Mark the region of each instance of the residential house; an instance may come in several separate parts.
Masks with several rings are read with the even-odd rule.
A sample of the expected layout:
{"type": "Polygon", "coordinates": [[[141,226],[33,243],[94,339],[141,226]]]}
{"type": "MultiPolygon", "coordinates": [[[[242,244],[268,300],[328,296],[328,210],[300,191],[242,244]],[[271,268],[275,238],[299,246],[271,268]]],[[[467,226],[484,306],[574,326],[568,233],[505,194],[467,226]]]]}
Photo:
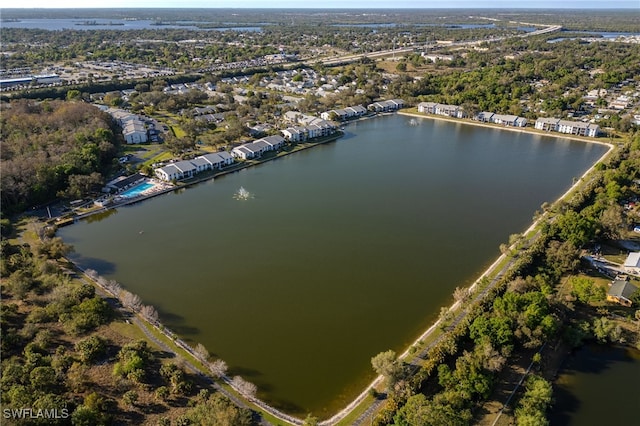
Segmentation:
{"type": "Polygon", "coordinates": [[[306,125],[307,135],[309,139],[317,138],[323,136],[322,131],[322,127],[316,124],[312,124],[308,126],[307,127],[306,125]]]}
{"type": "Polygon", "coordinates": [[[564,120],[560,120],[557,127],[556,131],[561,133],[577,135],[582,136],[588,136],[595,137],[599,132],[599,126],[591,123],[580,122],[564,120]]]}
{"type": "Polygon", "coordinates": [[[435,108],[435,114],[440,115],[459,118],[463,118],[464,114],[462,109],[458,106],[454,105],[441,104],[437,104],[435,108]]]}
{"type": "Polygon", "coordinates": [[[202,121],[218,123],[221,123],[225,118],[225,114],[223,113],[216,113],[214,114],[206,114],[198,116],[195,117],[195,120],[202,121]]]}
{"type": "Polygon", "coordinates": [[[333,110],[328,111],[321,113],[321,115],[322,119],[327,120],[332,120],[335,115],[335,120],[342,121],[346,120],[346,119],[350,118],[348,112],[343,109],[335,109],[333,110]]]}
{"type": "Polygon", "coordinates": [[[290,127],[280,131],[286,140],[297,143],[306,140],[308,136],[308,130],[304,127],[296,126],[294,127],[290,127]]]}
{"type": "Polygon", "coordinates": [[[181,162],[172,163],[166,166],[154,170],[156,175],[156,176],[162,180],[167,181],[179,180],[191,177],[198,171],[195,165],[188,161],[179,161],[181,162]]]}
{"type": "Polygon", "coordinates": [[[345,108],[345,112],[346,111],[351,114],[351,117],[359,117],[364,116],[367,112],[366,108],[365,108],[361,105],[355,105],[357,106],[352,106],[345,108]]]}
{"type": "Polygon", "coordinates": [[[207,170],[220,169],[226,166],[233,164],[233,157],[229,153],[225,151],[219,152],[206,154],[202,156],[196,157],[193,162],[195,163],[196,160],[201,160],[205,162],[203,170],[207,170]]]}
{"type": "Polygon", "coordinates": [[[423,102],[418,105],[418,111],[423,113],[440,115],[459,118],[464,118],[466,115],[461,107],[454,105],[442,104],[431,102],[423,102]]]}
{"type": "Polygon", "coordinates": [[[249,134],[253,137],[258,137],[263,135],[270,131],[272,127],[270,124],[264,123],[257,123],[259,124],[252,125],[246,124],[249,129],[249,134]]]}
{"type": "Polygon", "coordinates": [[[294,123],[299,123],[301,118],[305,116],[305,115],[298,111],[286,111],[283,116],[286,121],[294,123]]]}
{"type": "Polygon", "coordinates": [[[599,133],[599,126],[595,124],[578,121],[563,120],[555,118],[537,118],[534,128],[546,131],[555,131],[560,133],[577,135],[582,136],[597,137],[599,133]]]}
{"type": "Polygon", "coordinates": [[[604,98],[608,95],[606,94],[608,93],[606,89],[594,89],[590,91],[583,97],[585,104],[592,106],[595,106],[596,102],[599,98],[604,98]]]}
{"type": "Polygon", "coordinates": [[[493,122],[493,120],[492,119],[495,114],[492,112],[491,112],[484,111],[477,114],[476,118],[478,121],[487,122],[493,122]]]}
{"type": "Polygon", "coordinates": [[[633,274],[640,275],[640,252],[630,252],[623,265],[625,271],[633,274]]]}
{"type": "Polygon", "coordinates": [[[199,173],[211,169],[212,165],[209,161],[202,156],[190,160],[191,164],[193,164],[196,168],[196,169],[195,173],[199,173]]]}
{"type": "Polygon", "coordinates": [[[367,107],[368,110],[376,112],[387,112],[396,111],[404,107],[405,105],[404,101],[400,99],[392,99],[394,100],[389,100],[376,102],[369,105],[367,107]]]}
{"type": "Polygon", "coordinates": [[[608,105],[609,108],[612,109],[618,110],[622,110],[626,109],[629,105],[630,100],[628,96],[622,95],[621,95],[608,105]]]}
{"type": "Polygon", "coordinates": [[[216,113],[216,108],[212,106],[206,106],[204,107],[195,107],[193,110],[193,115],[195,116],[199,116],[207,114],[211,114],[216,113]]]}
{"type": "Polygon", "coordinates": [[[270,135],[272,136],[267,136],[261,139],[261,141],[263,141],[270,147],[268,150],[276,151],[280,149],[284,146],[285,141],[284,138],[278,135],[270,135]]]}
{"type": "Polygon", "coordinates": [[[455,58],[451,55],[447,55],[427,54],[426,52],[422,52],[421,55],[425,58],[430,60],[435,63],[435,62],[440,61],[451,61],[455,58]]]}
{"type": "Polygon", "coordinates": [[[507,126],[520,127],[525,127],[527,122],[525,118],[512,115],[494,114],[491,119],[494,123],[498,124],[502,124],[507,126]]]}
{"type": "Polygon", "coordinates": [[[405,107],[405,102],[401,99],[393,99],[386,102],[390,102],[392,106],[392,110],[397,110],[405,107]]]}
{"type": "Polygon", "coordinates": [[[220,169],[233,163],[233,157],[229,153],[225,152],[219,152],[215,153],[211,153],[200,156],[190,161],[196,168],[196,173],[209,170],[220,169]]]}
{"type": "Polygon", "coordinates": [[[321,118],[325,120],[331,120],[335,113],[335,120],[342,121],[356,117],[360,117],[366,114],[367,110],[362,105],[353,106],[347,107],[343,109],[337,109],[321,113],[321,118]]]}
{"type": "Polygon", "coordinates": [[[237,147],[233,148],[231,152],[232,156],[246,160],[256,158],[261,156],[264,152],[272,150],[272,145],[268,144],[263,140],[261,139],[256,141],[243,144],[237,147]]]}
{"type": "Polygon", "coordinates": [[[435,114],[436,107],[438,104],[434,102],[422,102],[418,104],[418,112],[424,113],[435,114]]]}
{"type": "Polygon", "coordinates": [[[336,126],[327,121],[321,120],[316,120],[307,126],[306,126],[308,138],[310,139],[320,137],[328,136],[336,132],[336,126]]]}
{"type": "Polygon", "coordinates": [[[620,304],[624,306],[630,307],[633,303],[631,298],[634,293],[638,291],[638,288],[630,282],[626,280],[614,280],[610,286],[606,296],[607,301],[609,301],[620,304]]]}
{"type": "Polygon", "coordinates": [[[127,111],[119,109],[110,108],[106,110],[116,121],[120,125],[125,140],[127,144],[134,144],[143,143],[148,141],[148,134],[144,123],[140,117],[127,111]]]}
{"type": "Polygon", "coordinates": [[[255,157],[255,152],[242,145],[239,146],[232,149],[231,153],[234,157],[239,158],[244,160],[251,159],[255,157]]]}
{"type": "Polygon", "coordinates": [[[125,140],[127,144],[134,144],[143,143],[148,141],[148,134],[143,122],[136,120],[129,120],[123,127],[122,132],[125,140]]]}
{"type": "Polygon", "coordinates": [[[534,127],[537,129],[545,131],[556,131],[560,119],[554,118],[549,118],[541,117],[536,120],[534,127]]]}

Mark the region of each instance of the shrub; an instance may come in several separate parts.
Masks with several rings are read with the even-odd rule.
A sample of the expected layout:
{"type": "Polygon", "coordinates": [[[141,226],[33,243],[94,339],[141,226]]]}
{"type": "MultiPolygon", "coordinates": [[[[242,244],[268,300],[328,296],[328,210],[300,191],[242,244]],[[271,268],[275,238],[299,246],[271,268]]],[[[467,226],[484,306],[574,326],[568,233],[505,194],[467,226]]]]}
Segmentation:
{"type": "Polygon", "coordinates": [[[80,360],[84,363],[92,363],[104,355],[106,351],[106,341],[98,336],[94,335],[80,341],[75,344],[75,349],[78,353],[80,360]]]}

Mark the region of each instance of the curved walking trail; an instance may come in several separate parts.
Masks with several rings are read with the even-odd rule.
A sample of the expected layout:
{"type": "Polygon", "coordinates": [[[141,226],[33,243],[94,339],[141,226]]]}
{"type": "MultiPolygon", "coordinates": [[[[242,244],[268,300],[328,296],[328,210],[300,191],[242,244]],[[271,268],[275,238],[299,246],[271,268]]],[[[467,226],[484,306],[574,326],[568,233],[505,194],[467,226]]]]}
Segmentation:
{"type": "MultiPolygon", "coordinates": [[[[85,270],[76,265],[76,268],[84,275],[79,278],[84,282],[90,285],[92,284],[98,288],[98,294],[103,298],[116,310],[122,314],[124,318],[142,331],[148,340],[152,342],[161,350],[183,360],[185,364],[186,369],[197,376],[209,385],[216,391],[221,393],[231,400],[236,405],[241,408],[252,409],[243,400],[227,390],[209,376],[203,373],[190,361],[179,354],[173,349],[159,339],[149,330],[148,325],[155,327],[157,331],[170,338],[166,333],[155,325],[145,320],[140,319],[138,315],[122,305],[116,297],[107,289],[102,286],[88,275],[85,270]]],[[[193,356],[197,358],[197,356],[192,349],[185,344],[178,340],[175,343],[193,356]]],[[[220,378],[231,386],[231,379],[225,375],[220,378]]],[[[262,418],[261,424],[266,425],[271,424],[262,418]]],[[[257,405],[264,409],[265,408],[253,401],[257,405]]]]}

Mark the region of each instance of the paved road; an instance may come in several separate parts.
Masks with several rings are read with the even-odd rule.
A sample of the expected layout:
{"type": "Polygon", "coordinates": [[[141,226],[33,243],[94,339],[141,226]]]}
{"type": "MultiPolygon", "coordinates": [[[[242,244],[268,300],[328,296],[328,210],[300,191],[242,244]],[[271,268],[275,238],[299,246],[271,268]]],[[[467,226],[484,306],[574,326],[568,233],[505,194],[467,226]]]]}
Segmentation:
{"type": "MultiPolygon", "coordinates": [[[[390,56],[397,54],[401,54],[410,53],[434,46],[415,45],[410,47],[370,52],[358,54],[352,54],[334,58],[316,59],[304,61],[306,65],[312,66],[318,62],[328,66],[354,62],[366,57],[371,58],[390,56]]],[[[563,26],[555,25],[547,25],[543,28],[532,32],[517,35],[491,38],[491,39],[464,41],[454,42],[447,45],[450,46],[471,46],[478,45],[485,42],[494,42],[503,41],[510,38],[524,38],[553,32],[560,31],[563,26]]],[[[531,25],[540,26],[540,24],[528,24],[531,25]]],[[[518,22],[522,25],[527,23],[518,22]]]]}

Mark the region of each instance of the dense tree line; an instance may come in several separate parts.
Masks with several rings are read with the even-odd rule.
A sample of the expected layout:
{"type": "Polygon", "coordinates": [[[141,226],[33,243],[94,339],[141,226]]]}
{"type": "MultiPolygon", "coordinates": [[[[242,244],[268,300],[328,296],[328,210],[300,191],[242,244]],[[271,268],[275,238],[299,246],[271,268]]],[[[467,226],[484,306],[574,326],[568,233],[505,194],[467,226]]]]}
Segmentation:
{"type": "MultiPolygon", "coordinates": [[[[428,72],[416,80],[404,74],[389,84],[389,95],[415,101],[431,101],[459,105],[471,112],[490,111],[536,118],[541,114],[549,116],[563,116],[569,111],[579,111],[583,106],[583,97],[587,90],[599,88],[609,89],[627,79],[636,80],[640,72],[640,46],[632,44],[610,43],[605,50],[600,43],[582,43],[576,40],[569,40],[557,43],[547,43],[547,37],[507,40],[501,48],[476,52],[472,51],[454,61],[436,65],[447,72],[428,72]],[[518,56],[511,59],[504,58],[510,53],[518,56]]],[[[629,128],[619,128],[625,132],[629,128]]]]}
{"type": "Polygon", "coordinates": [[[111,117],[94,106],[81,102],[43,101],[17,100],[3,107],[3,113],[0,119],[1,156],[3,168],[2,179],[2,212],[13,212],[35,205],[51,201],[57,197],[78,198],[100,188],[106,174],[110,169],[119,144],[117,135],[118,131],[111,117]]]}
{"type": "Polygon", "coordinates": [[[145,84],[150,86],[159,81],[164,82],[164,84],[173,84],[188,83],[200,80],[204,76],[193,74],[181,74],[179,75],[164,76],[161,78],[152,78],[132,80],[113,80],[105,82],[97,82],[97,81],[51,87],[38,87],[15,93],[8,93],[0,95],[0,98],[5,101],[13,99],[34,99],[32,100],[55,99],[62,100],[66,99],[68,91],[75,90],[80,91],[80,97],[86,101],[90,100],[90,94],[97,93],[101,93],[129,89],[139,84],[145,84]]]}

